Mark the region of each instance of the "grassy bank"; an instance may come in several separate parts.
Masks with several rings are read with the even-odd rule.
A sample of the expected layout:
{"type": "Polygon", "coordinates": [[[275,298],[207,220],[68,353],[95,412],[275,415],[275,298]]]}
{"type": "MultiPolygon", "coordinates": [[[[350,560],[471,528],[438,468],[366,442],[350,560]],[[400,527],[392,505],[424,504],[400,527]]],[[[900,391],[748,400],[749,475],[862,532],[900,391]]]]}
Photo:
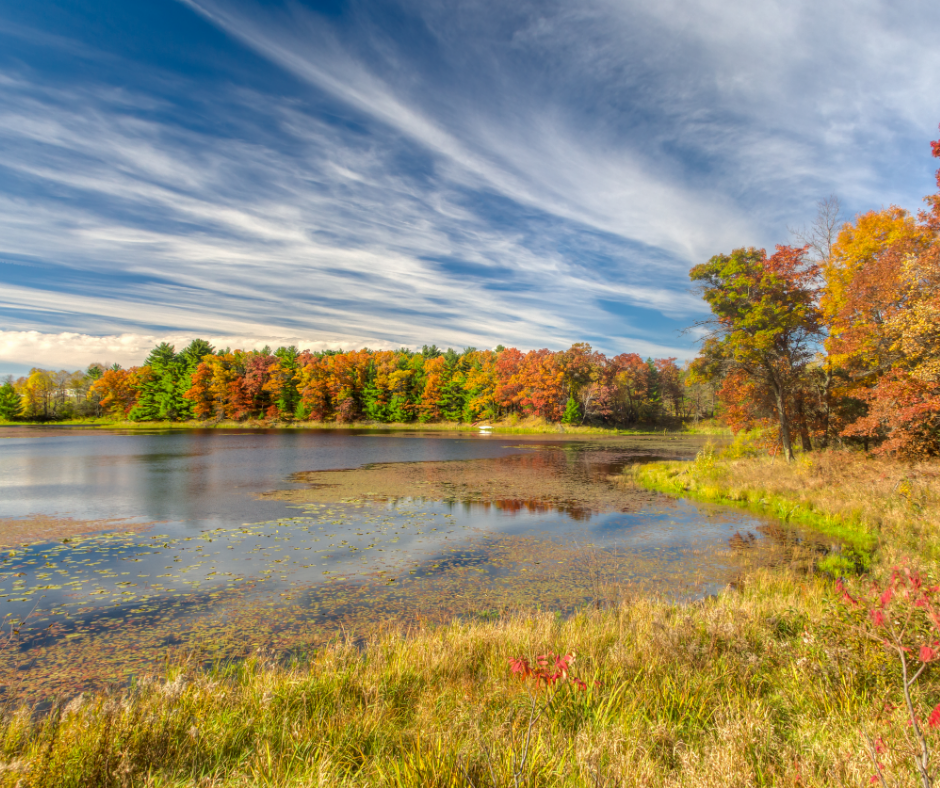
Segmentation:
{"type": "Polygon", "coordinates": [[[634,467],[633,479],[643,486],[680,497],[742,507],[798,525],[803,525],[847,541],[865,563],[876,553],[884,565],[897,562],[903,556],[915,556],[932,563],[940,558],[940,464],[933,462],[907,463],[845,451],[820,452],[800,455],[791,464],[766,455],[734,457],[734,451],[722,453],[706,450],[693,463],[665,462],[634,467]]]}
{"type": "Polygon", "coordinates": [[[642,786],[867,785],[871,770],[858,743],[860,729],[886,736],[903,733],[903,714],[885,710],[885,700],[899,702],[883,650],[851,636],[851,624],[827,582],[784,571],[753,574],[740,591],[683,607],[647,599],[626,600],[616,609],[588,612],[564,622],[547,613],[532,617],[377,636],[364,652],[343,643],[321,651],[303,666],[283,667],[259,659],[215,673],[175,671],[167,682],[147,683],[128,696],[78,700],[35,723],[25,713],[7,717],[0,732],[0,785],[7,786],[458,786],[642,786]],[[570,682],[539,692],[511,675],[509,657],[532,657],[549,651],[578,654],[571,672],[587,681],[588,689],[580,692],[570,682]]]}
{"type": "MultiPolygon", "coordinates": [[[[377,634],[364,649],[340,642],[288,667],[260,654],[246,663],[204,671],[197,665],[171,668],[168,677],[141,683],[132,691],[74,701],[44,717],[10,709],[0,721],[0,786],[336,786],[663,786],[868,786],[874,773],[863,736],[886,743],[878,758],[899,786],[915,783],[897,659],[862,632],[868,616],[844,602],[829,576],[815,572],[809,559],[795,552],[792,564],[754,571],[721,595],[686,605],[629,596],[610,609],[590,610],[563,622],[552,613],[377,634]],[[583,692],[570,680],[542,690],[512,675],[509,659],[549,653],[577,655],[571,673],[586,682],[583,692]]],[[[849,539],[870,558],[874,576],[907,557],[934,576],[940,531],[940,466],[935,463],[905,464],[839,452],[803,456],[793,463],[732,452],[703,451],[694,463],[657,463],[636,469],[636,481],[672,494],[751,508],[849,539]]],[[[940,698],[940,670],[930,666],[915,688],[912,701],[923,721],[940,698]]],[[[930,746],[940,748],[940,737],[931,732],[930,746]]]]}
{"type": "Polygon", "coordinates": [[[65,420],[55,422],[7,421],[0,420],[0,436],[4,427],[31,426],[63,426],[130,430],[177,429],[292,429],[300,430],[345,429],[376,429],[398,431],[448,432],[479,432],[479,425],[484,423],[491,427],[492,432],[503,434],[561,434],[602,436],[607,435],[641,435],[670,433],[718,435],[727,433],[704,423],[698,427],[691,425],[667,428],[655,425],[635,425],[628,428],[614,428],[585,425],[567,425],[551,422],[538,417],[500,420],[470,424],[463,422],[434,422],[384,423],[363,421],[348,423],[303,421],[279,422],[256,420],[235,421],[229,420],[165,422],[159,421],[132,421],[103,417],[101,418],[65,420]]]}

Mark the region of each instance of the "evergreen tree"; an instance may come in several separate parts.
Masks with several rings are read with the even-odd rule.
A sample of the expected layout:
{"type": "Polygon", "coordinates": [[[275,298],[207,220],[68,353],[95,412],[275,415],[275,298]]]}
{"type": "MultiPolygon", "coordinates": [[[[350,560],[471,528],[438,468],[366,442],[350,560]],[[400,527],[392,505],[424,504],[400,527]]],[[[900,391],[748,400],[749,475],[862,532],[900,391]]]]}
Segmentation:
{"type": "Polygon", "coordinates": [[[177,420],[185,408],[179,384],[182,371],[182,362],[175,352],[174,346],[164,342],[154,349],[146,359],[145,364],[150,370],[150,375],[142,377],[137,403],[128,416],[133,420],[177,420]]]}
{"type": "Polygon", "coordinates": [[[102,397],[101,393],[92,388],[93,384],[103,376],[105,369],[103,365],[99,363],[92,363],[85,371],[83,385],[88,406],[95,417],[101,417],[101,401],[102,397]]]}
{"type": "Polygon", "coordinates": [[[192,376],[205,356],[214,354],[215,349],[208,341],[201,339],[195,339],[183,350],[179,353],[180,365],[180,372],[177,384],[180,406],[178,419],[185,420],[194,418],[193,401],[182,397],[192,386],[192,376]]]}
{"type": "Polygon", "coordinates": [[[369,361],[366,377],[366,383],[363,390],[363,406],[366,416],[371,420],[385,423],[389,420],[387,403],[384,397],[384,393],[379,388],[376,381],[377,375],[377,369],[374,361],[369,361]]]}
{"type": "Polygon", "coordinates": [[[300,353],[296,346],[278,348],[273,355],[279,359],[279,367],[277,373],[280,377],[275,404],[281,416],[294,417],[300,402],[300,396],[297,386],[299,371],[299,365],[298,360],[300,353]]]}
{"type": "Polygon", "coordinates": [[[562,419],[562,423],[567,424],[575,424],[581,422],[581,414],[579,405],[573,396],[569,396],[566,406],[564,414],[562,419]]]}
{"type": "Polygon", "coordinates": [[[462,419],[466,401],[466,393],[464,389],[465,375],[467,364],[466,357],[449,348],[445,356],[445,368],[441,388],[441,402],[440,411],[443,417],[450,421],[458,421],[462,419]]]}
{"type": "Polygon", "coordinates": [[[15,390],[11,381],[7,380],[0,389],[0,418],[7,420],[11,420],[21,415],[22,403],[20,396],[15,390]]]}

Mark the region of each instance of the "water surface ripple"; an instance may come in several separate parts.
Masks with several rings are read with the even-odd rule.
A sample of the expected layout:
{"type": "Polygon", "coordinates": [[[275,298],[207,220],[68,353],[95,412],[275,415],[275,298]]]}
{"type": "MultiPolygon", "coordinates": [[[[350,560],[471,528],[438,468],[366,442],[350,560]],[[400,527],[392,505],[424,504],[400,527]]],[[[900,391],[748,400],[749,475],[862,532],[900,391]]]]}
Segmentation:
{"type": "Polygon", "coordinates": [[[491,618],[515,610],[542,609],[565,613],[637,592],[693,597],[717,591],[782,541],[779,532],[747,514],[675,501],[618,483],[626,464],[658,456],[692,457],[701,440],[635,437],[585,441],[541,437],[410,434],[360,430],[226,430],[130,432],[44,428],[18,431],[0,440],[0,682],[4,697],[36,701],[115,683],[160,669],[166,657],[180,651],[220,658],[238,657],[258,647],[282,651],[309,648],[338,635],[363,639],[383,626],[444,621],[455,616],[491,618]]]}

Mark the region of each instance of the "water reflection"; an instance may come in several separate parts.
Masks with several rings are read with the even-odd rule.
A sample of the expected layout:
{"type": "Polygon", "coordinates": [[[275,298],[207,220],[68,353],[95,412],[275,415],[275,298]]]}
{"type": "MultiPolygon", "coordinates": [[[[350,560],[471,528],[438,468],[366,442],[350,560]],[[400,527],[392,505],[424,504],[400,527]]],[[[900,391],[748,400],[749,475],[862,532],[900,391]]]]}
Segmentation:
{"type": "MultiPolygon", "coordinates": [[[[2,629],[0,683],[6,696],[36,700],[54,693],[64,695],[158,669],[169,652],[194,649],[220,657],[236,657],[260,645],[287,650],[314,645],[338,634],[363,638],[379,626],[537,608],[568,612],[628,593],[663,593],[686,598],[717,592],[748,565],[769,559],[775,539],[759,530],[761,522],[744,514],[678,502],[615,483],[627,463],[663,452],[663,445],[639,441],[593,444],[497,439],[459,440],[320,433],[208,433],[121,436],[92,433],[4,441],[0,469],[4,493],[1,515],[63,511],[67,503],[81,517],[123,516],[134,522],[164,520],[143,533],[109,533],[0,551],[0,597],[2,629]],[[737,534],[749,549],[731,549],[737,534]]],[[[675,455],[694,454],[696,444],[674,445],[675,455]]]]}

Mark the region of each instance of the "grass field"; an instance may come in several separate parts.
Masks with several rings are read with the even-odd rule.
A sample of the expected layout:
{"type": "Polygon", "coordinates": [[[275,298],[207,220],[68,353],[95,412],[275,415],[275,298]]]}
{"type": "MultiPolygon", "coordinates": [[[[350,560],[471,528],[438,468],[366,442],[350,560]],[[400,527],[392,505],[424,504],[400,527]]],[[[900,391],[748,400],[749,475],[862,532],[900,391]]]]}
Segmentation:
{"type": "Polygon", "coordinates": [[[167,681],[140,686],[133,694],[76,701],[37,722],[25,712],[8,717],[0,734],[0,784],[32,786],[141,785],[163,786],[348,785],[430,786],[599,785],[726,786],[867,784],[872,770],[860,747],[859,731],[867,727],[880,736],[903,734],[903,714],[883,712],[884,700],[894,698],[890,665],[881,648],[851,637],[850,623],[826,580],[797,574],[758,572],[738,591],[681,608],[651,599],[626,599],[616,609],[588,612],[563,622],[551,615],[377,636],[364,651],[340,643],[291,668],[258,659],[210,673],[175,669],[167,681]],[[589,685],[583,692],[568,681],[540,691],[511,676],[507,659],[546,653],[577,653],[571,671],[589,685]]]}
{"type": "Polygon", "coordinates": [[[563,434],[596,436],[611,435],[640,435],[670,433],[714,435],[730,435],[730,431],[708,422],[702,422],[697,426],[691,423],[665,428],[661,426],[640,424],[626,428],[613,428],[584,425],[565,425],[548,421],[540,417],[518,418],[470,423],[461,422],[397,423],[355,422],[349,423],[305,421],[277,422],[256,420],[234,421],[228,420],[212,421],[156,422],[132,421],[104,417],[100,418],[76,419],[51,422],[9,421],[0,420],[0,437],[3,427],[30,426],[57,426],[120,429],[124,430],[183,429],[289,429],[308,430],[331,429],[376,429],[402,431],[459,432],[479,432],[479,424],[488,424],[494,433],[509,434],[563,434]]]}
{"type": "MultiPolygon", "coordinates": [[[[797,548],[789,565],[755,571],[721,595],[685,605],[632,596],[562,621],[552,614],[377,633],[364,650],[340,641],[289,666],[261,653],[250,662],[203,671],[197,664],[170,667],[168,675],[136,687],[132,692],[75,700],[45,716],[9,709],[0,726],[0,786],[771,786],[868,786],[876,775],[869,743],[889,785],[921,785],[912,760],[918,752],[901,689],[899,659],[874,638],[864,606],[847,603],[831,577],[797,548]],[[550,653],[576,655],[569,678],[547,687],[513,676],[508,660],[550,653]]],[[[839,452],[805,455],[790,465],[735,448],[723,454],[705,450],[694,463],[655,464],[637,469],[635,481],[665,491],[779,514],[790,522],[815,525],[854,542],[866,557],[868,575],[848,581],[855,596],[900,564],[935,578],[940,529],[940,464],[905,464],[839,452]]],[[[940,735],[923,722],[940,699],[940,677],[931,660],[910,693],[929,752],[940,745],[940,735]]],[[[906,625],[913,644],[929,636],[906,625]]],[[[926,608],[907,611],[921,622],[926,608]]]]}

